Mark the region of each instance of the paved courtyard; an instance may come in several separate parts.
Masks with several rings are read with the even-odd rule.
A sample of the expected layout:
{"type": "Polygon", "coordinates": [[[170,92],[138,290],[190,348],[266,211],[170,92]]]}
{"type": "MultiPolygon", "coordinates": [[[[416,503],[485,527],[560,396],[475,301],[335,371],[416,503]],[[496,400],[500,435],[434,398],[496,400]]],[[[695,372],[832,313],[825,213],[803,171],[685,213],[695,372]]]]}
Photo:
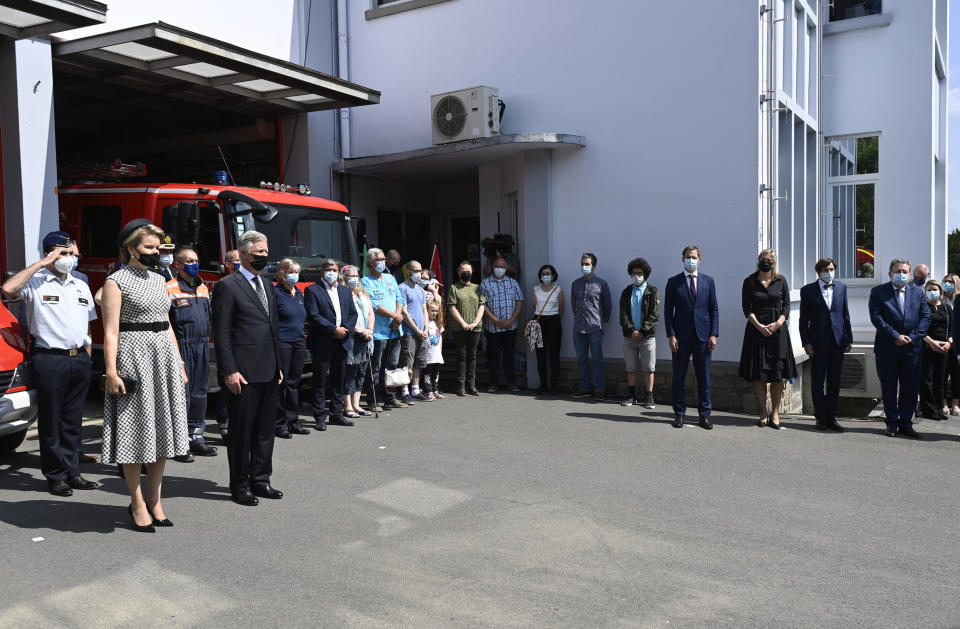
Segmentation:
{"type": "MultiPolygon", "coordinates": [[[[451,397],[318,433],[276,442],[274,483],[287,496],[247,509],[229,501],[225,453],[190,464],[168,463],[164,509],[177,526],[149,535],[129,531],[122,480],[100,465],[85,465],[85,476],[103,483],[102,489],[59,499],[45,493],[34,433],[14,456],[0,459],[0,627],[127,627],[148,624],[177,627],[960,627],[960,434],[960,418],[917,426],[929,438],[921,442],[883,437],[879,421],[846,421],[846,434],[817,433],[810,418],[784,417],[785,431],[756,428],[748,417],[716,413],[713,432],[691,425],[674,430],[668,406],[652,410],[529,395],[481,395],[479,399],[451,397]]],[[[99,427],[94,420],[85,430],[84,452],[99,453],[99,427]]]]}

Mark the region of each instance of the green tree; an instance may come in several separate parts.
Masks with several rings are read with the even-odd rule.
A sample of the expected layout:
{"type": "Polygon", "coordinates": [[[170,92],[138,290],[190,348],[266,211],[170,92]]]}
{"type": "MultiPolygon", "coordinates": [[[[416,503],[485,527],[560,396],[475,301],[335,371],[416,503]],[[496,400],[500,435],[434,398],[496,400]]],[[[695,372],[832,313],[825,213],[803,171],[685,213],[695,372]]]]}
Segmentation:
{"type": "Polygon", "coordinates": [[[960,229],[955,229],[950,233],[948,235],[948,262],[947,273],[958,273],[960,270],[960,229]]]}

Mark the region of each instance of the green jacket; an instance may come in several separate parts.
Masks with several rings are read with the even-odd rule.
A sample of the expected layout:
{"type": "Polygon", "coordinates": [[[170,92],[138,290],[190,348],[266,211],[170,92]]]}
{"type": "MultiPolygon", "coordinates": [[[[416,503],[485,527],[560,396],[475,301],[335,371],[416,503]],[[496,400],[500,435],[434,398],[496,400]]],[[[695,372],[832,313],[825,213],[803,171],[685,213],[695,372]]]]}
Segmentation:
{"type": "MultiPolygon", "coordinates": [[[[644,292],[641,305],[642,324],[640,330],[645,337],[654,334],[660,311],[660,297],[657,287],[648,284],[644,292]]],[[[635,330],[632,318],[632,308],[631,299],[634,286],[631,284],[625,288],[621,294],[619,302],[620,323],[624,337],[630,337],[635,330]]]]}

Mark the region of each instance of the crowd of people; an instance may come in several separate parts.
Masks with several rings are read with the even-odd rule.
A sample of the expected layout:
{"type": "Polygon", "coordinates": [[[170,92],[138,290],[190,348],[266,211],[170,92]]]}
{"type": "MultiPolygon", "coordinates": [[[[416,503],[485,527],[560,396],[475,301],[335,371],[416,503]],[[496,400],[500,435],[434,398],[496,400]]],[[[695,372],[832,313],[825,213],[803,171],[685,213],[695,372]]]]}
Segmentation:
{"type": "MultiPolygon", "coordinates": [[[[454,343],[457,359],[456,395],[478,396],[476,357],[483,336],[489,370],[488,392],[520,390],[513,362],[519,331],[536,355],[540,394],[559,393],[562,321],[567,302],[556,268],[548,263],[539,268],[529,320],[523,322],[524,293],[507,258],[498,255],[489,261],[489,275],[477,283],[470,261],[458,264],[456,282],[444,288],[417,259],[401,264],[398,252],[369,248],[361,268],[323,259],[321,280],[300,290],[300,267],[293,259],[280,259],[273,278],[263,277],[270,256],[267,236],[248,230],[226,256],[226,275],[209,290],[200,278],[197,252],[174,244],[157,226],[139,218],[127,224],[116,239],[121,262],[95,297],[76,268],[78,252],[68,233],[52,231],[43,241],[44,257],[4,282],[4,297],[23,302],[24,327],[30,332],[30,373],[38,395],[41,466],[51,494],[63,496],[99,486],[81,476],[79,446],[82,411],[91,376],[90,323],[101,306],[105,371],[102,463],[117,464],[130,492],[129,516],[134,530],[150,532],[173,524],[162,509],[161,494],[165,461],[217,455],[217,448],[205,442],[210,338],[215,346],[220,390],[217,422],[227,448],[230,493],[235,503],[252,506],[284,495],[271,484],[273,442],[312,432],[301,423],[301,385],[308,352],[312,371],[312,414],[317,432],[383,411],[444,399],[439,380],[445,337],[454,343]]],[[[869,303],[888,436],[922,437],[912,428],[915,412],[938,421],[960,413],[960,363],[953,342],[960,319],[951,313],[960,278],[951,274],[938,281],[928,278],[928,267],[896,258],[889,265],[889,281],[872,289],[869,303]]],[[[702,272],[701,248],[690,244],[681,250],[681,271],[667,279],[663,292],[649,282],[654,269],[643,257],[627,262],[628,283],[619,296],[618,315],[629,394],[621,405],[655,408],[656,339],[661,322],[671,352],[673,427],[682,428],[686,419],[685,379],[691,360],[696,374],[698,424],[711,430],[711,359],[719,337],[719,307],[714,279],[702,272]]],[[[745,323],[738,374],[754,386],[759,425],[781,429],[779,410],[785,383],[798,375],[787,322],[791,314],[790,288],[777,269],[776,251],[765,248],[741,288],[745,323]]],[[[812,391],[817,429],[843,432],[837,420],[842,360],[853,344],[846,286],[836,279],[836,262],[825,257],[815,264],[816,281],[801,287],[798,317],[800,342],[811,361],[812,391]]],[[[579,380],[572,397],[604,399],[603,334],[614,310],[610,287],[597,273],[598,256],[584,252],[569,296],[579,380]]]]}

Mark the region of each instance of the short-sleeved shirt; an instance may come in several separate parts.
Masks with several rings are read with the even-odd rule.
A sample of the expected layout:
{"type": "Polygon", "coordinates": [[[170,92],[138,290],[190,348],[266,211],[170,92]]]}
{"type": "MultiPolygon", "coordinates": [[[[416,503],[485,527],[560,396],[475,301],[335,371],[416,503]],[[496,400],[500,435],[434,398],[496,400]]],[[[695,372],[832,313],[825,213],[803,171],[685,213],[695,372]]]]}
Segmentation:
{"type": "MultiPolygon", "coordinates": [[[[471,323],[475,320],[480,306],[487,303],[479,285],[473,284],[466,285],[458,281],[448,289],[446,297],[447,306],[455,308],[460,314],[465,323],[471,323]]],[[[449,317],[448,322],[449,329],[456,332],[465,331],[454,317],[449,317]]],[[[482,326],[478,326],[469,331],[480,333],[482,326]]]]}
{"type": "Polygon", "coordinates": [[[20,298],[24,301],[29,330],[37,345],[42,348],[70,350],[83,347],[88,332],[89,322],[97,318],[94,302],[88,285],[72,275],[67,275],[66,280],[59,280],[53,273],[46,269],[41,269],[29,280],[20,293],[20,298]]]}
{"type": "Polygon", "coordinates": [[[277,301],[278,323],[278,339],[285,343],[295,343],[304,341],[306,313],[303,293],[298,287],[292,295],[281,283],[274,287],[277,301]]]}
{"type": "MultiPolygon", "coordinates": [[[[399,285],[400,291],[404,299],[410,317],[421,331],[425,330],[424,308],[426,301],[426,294],[423,288],[418,285],[411,286],[408,282],[404,282],[399,285]]],[[[406,333],[411,334],[416,333],[404,320],[403,326],[406,333]]]]}
{"type": "MultiPolygon", "coordinates": [[[[505,275],[502,279],[498,279],[494,276],[490,276],[481,281],[481,289],[486,301],[486,308],[490,309],[495,316],[500,319],[508,319],[512,316],[516,303],[524,301],[522,291],[517,281],[505,275]]],[[[506,329],[498,327],[493,321],[485,318],[483,326],[488,333],[495,333],[518,329],[516,320],[511,327],[506,329]]]]}
{"type": "Polygon", "coordinates": [[[361,279],[361,283],[370,296],[372,306],[375,313],[374,340],[383,340],[391,338],[396,338],[403,335],[403,329],[394,330],[389,326],[393,318],[380,314],[377,310],[381,306],[394,313],[398,304],[405,305],[404,299],[393,276],[385,272],[378,278],[368,275],[361,279]]]}

